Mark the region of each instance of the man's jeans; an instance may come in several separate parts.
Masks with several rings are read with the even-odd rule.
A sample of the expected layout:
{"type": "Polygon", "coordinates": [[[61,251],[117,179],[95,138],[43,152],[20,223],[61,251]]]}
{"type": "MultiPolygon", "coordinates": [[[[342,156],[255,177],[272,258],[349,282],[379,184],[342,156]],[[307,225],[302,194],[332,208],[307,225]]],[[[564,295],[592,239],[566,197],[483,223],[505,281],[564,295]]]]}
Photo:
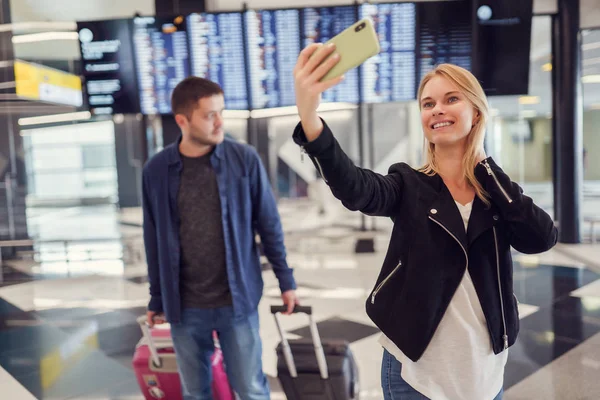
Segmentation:
{"type": "Polygon", "coordinates": [[[213,330],[217,331],[224,358],[228,379],[234,390],[242,400],[268,400],[270,396],[268,383],[262,369],[262,344],[259,335],[259,320],[257,310],[244,318],[235,320],[232,306],[213,309],[183,309],[181,323],[173,324],[171,329],[183,391],[184,400],[212,400],[211,384],[212,380],[211,357],[214,351],[213,330]]]}

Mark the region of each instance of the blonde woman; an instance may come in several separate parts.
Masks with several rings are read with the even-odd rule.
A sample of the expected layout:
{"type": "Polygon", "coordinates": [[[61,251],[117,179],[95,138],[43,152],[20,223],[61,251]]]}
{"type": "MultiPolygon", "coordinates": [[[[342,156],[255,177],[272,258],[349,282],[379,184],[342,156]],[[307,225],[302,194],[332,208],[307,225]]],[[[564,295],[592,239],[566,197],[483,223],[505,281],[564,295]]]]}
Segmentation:
{"type": "Polygon", "coordinates": [[[382,365],[382,386],[385,399],[406,400],[414,399],[489,400],[502,398],[504,369],[509,347],[514,344],[519,328],[517,301],[513,293],[511,246],[524,253],[538,253],[552,248],[557,241],[557,231],[551,218],[543,211],[485,154],[483,146],[488,107],[484,92],[475,77],[465,69],[449,64],[440,65],[424,77],[417,92],[426,147],[426,164],[417,171],[404,163],[393,164],[385,176],[355,166],[339,145],[327,125],[316,113],[322,92],[340,82],[341,78],[323,82],[318,81],[339,60],[336,54],[320,66],[321,61],[334,51],[333,47],[310,58],[320,44],[314,44],[303,50],[294,69],[297,107],[301,121],[294,133],[294,140],[311,159],[333,193],[347,208],[371,215],[391,217],[394,222],[389,248],[373,290],[366,302],[366,312],[382,332],[380,342],[384,349],[382,365]]]}

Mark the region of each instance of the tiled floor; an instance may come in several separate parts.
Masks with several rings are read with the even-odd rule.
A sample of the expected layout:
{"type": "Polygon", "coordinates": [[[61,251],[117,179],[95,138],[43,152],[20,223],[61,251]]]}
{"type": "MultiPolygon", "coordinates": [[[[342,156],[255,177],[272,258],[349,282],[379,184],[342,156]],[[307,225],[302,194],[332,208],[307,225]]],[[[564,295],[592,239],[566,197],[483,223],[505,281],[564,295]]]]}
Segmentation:
{"type": "MultiPolygon", "coordinates": [[[[81,230],[86,238],[101,237],[113,240],[102,244],[73,243],[67,261],[63,255],[50,257],[43,248],[35,261],[9,262],[4,268],[4,281],[0,285],[0,399],[142,399],[131,365],[131,358],[141,333],[134,319],[144,313],[148,295],[143,259],[139,257],[139,241],[130,241],[140,235],[140,210],[118,214],[113,207],[92,208],[35,214],[35,230],[45,239],[75,238],[81,230]],[[98,224],[96,230],[81,229],[88,224],[98,224]],[[129,246],[120,246],[122,237],[128,237],[129,246]],[[61,230],[52,229],[60,222],[61,230]]],[[[514,255],[515,293],[520,303],[521,332],[516,344],[510,349],[505,378],[505,399],[600,399],[600,245],[560,246],[547,253],[535,256],[514,255]]],[[[285,204],[281,206],[290,263],[295,269],[302,305],[312,305],[322,338],[347,339],[358,362],[362,400],[381,399],[380,380],[381,347],[377,344],[378,332],[364,312],[364,301],[376,278],[388,240],[389,221],[377,219],[376,254],[354,254],[355,236],[362,234],[351,227],[359,225],[360,217],[355,213],[336,217],[347,225],[332,225],[332,219],[319,217],[310,203],[285,204]]],[[[259,307],[265,371],[271,383],[274,399],[285,399],[277,380],[275,349],[280,339],[268,307],[281,301],[276,279],[266,264],[264,270],[265,294],[259,307]]],[[[309,336],[307,319],[300,314],[283,318],[284,329],[294,338],[309,336]]]]}

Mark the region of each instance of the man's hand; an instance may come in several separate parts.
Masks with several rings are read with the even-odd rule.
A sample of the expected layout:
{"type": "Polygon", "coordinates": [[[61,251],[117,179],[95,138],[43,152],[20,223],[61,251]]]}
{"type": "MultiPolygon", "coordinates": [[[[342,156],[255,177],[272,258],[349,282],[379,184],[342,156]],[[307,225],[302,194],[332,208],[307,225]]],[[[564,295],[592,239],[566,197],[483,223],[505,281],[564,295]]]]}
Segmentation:
{"type": "Polygon", "coordinates": [[[296,305],[299,305],[299,303],[295,290],[289,290],[283,293],[282,294],[282,299],[285,306],[287,306],[287,311],[283,313],[285,315],[291,315],[296,305]]]}
{"type": "Polygon", "coordinates": [[[147,311],[147,322],[150,328],[154,327],[155,324],[164,324],[166,321],[163,313],[159,313],[152,311],[147,311]]]}

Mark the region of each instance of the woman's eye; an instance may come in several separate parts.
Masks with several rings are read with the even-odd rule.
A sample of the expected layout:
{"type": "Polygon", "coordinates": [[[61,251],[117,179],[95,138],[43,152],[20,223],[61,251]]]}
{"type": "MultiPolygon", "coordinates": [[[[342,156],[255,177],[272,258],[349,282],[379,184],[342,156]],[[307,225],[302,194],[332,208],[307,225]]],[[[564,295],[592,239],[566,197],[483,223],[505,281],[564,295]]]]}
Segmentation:
{"type": "Polygon", "coordinates": [[[454,96],[451,96],[448,100],[449,103],[451,103],[455,102],[459,100],[458,97],[454,96]]]}
{"type": "Polygon", "coordinates": [[[429,108],[433,107],[433,103],[431,102],[427,102],[423,104],[424,109],[425,108],[429,108]]]}

